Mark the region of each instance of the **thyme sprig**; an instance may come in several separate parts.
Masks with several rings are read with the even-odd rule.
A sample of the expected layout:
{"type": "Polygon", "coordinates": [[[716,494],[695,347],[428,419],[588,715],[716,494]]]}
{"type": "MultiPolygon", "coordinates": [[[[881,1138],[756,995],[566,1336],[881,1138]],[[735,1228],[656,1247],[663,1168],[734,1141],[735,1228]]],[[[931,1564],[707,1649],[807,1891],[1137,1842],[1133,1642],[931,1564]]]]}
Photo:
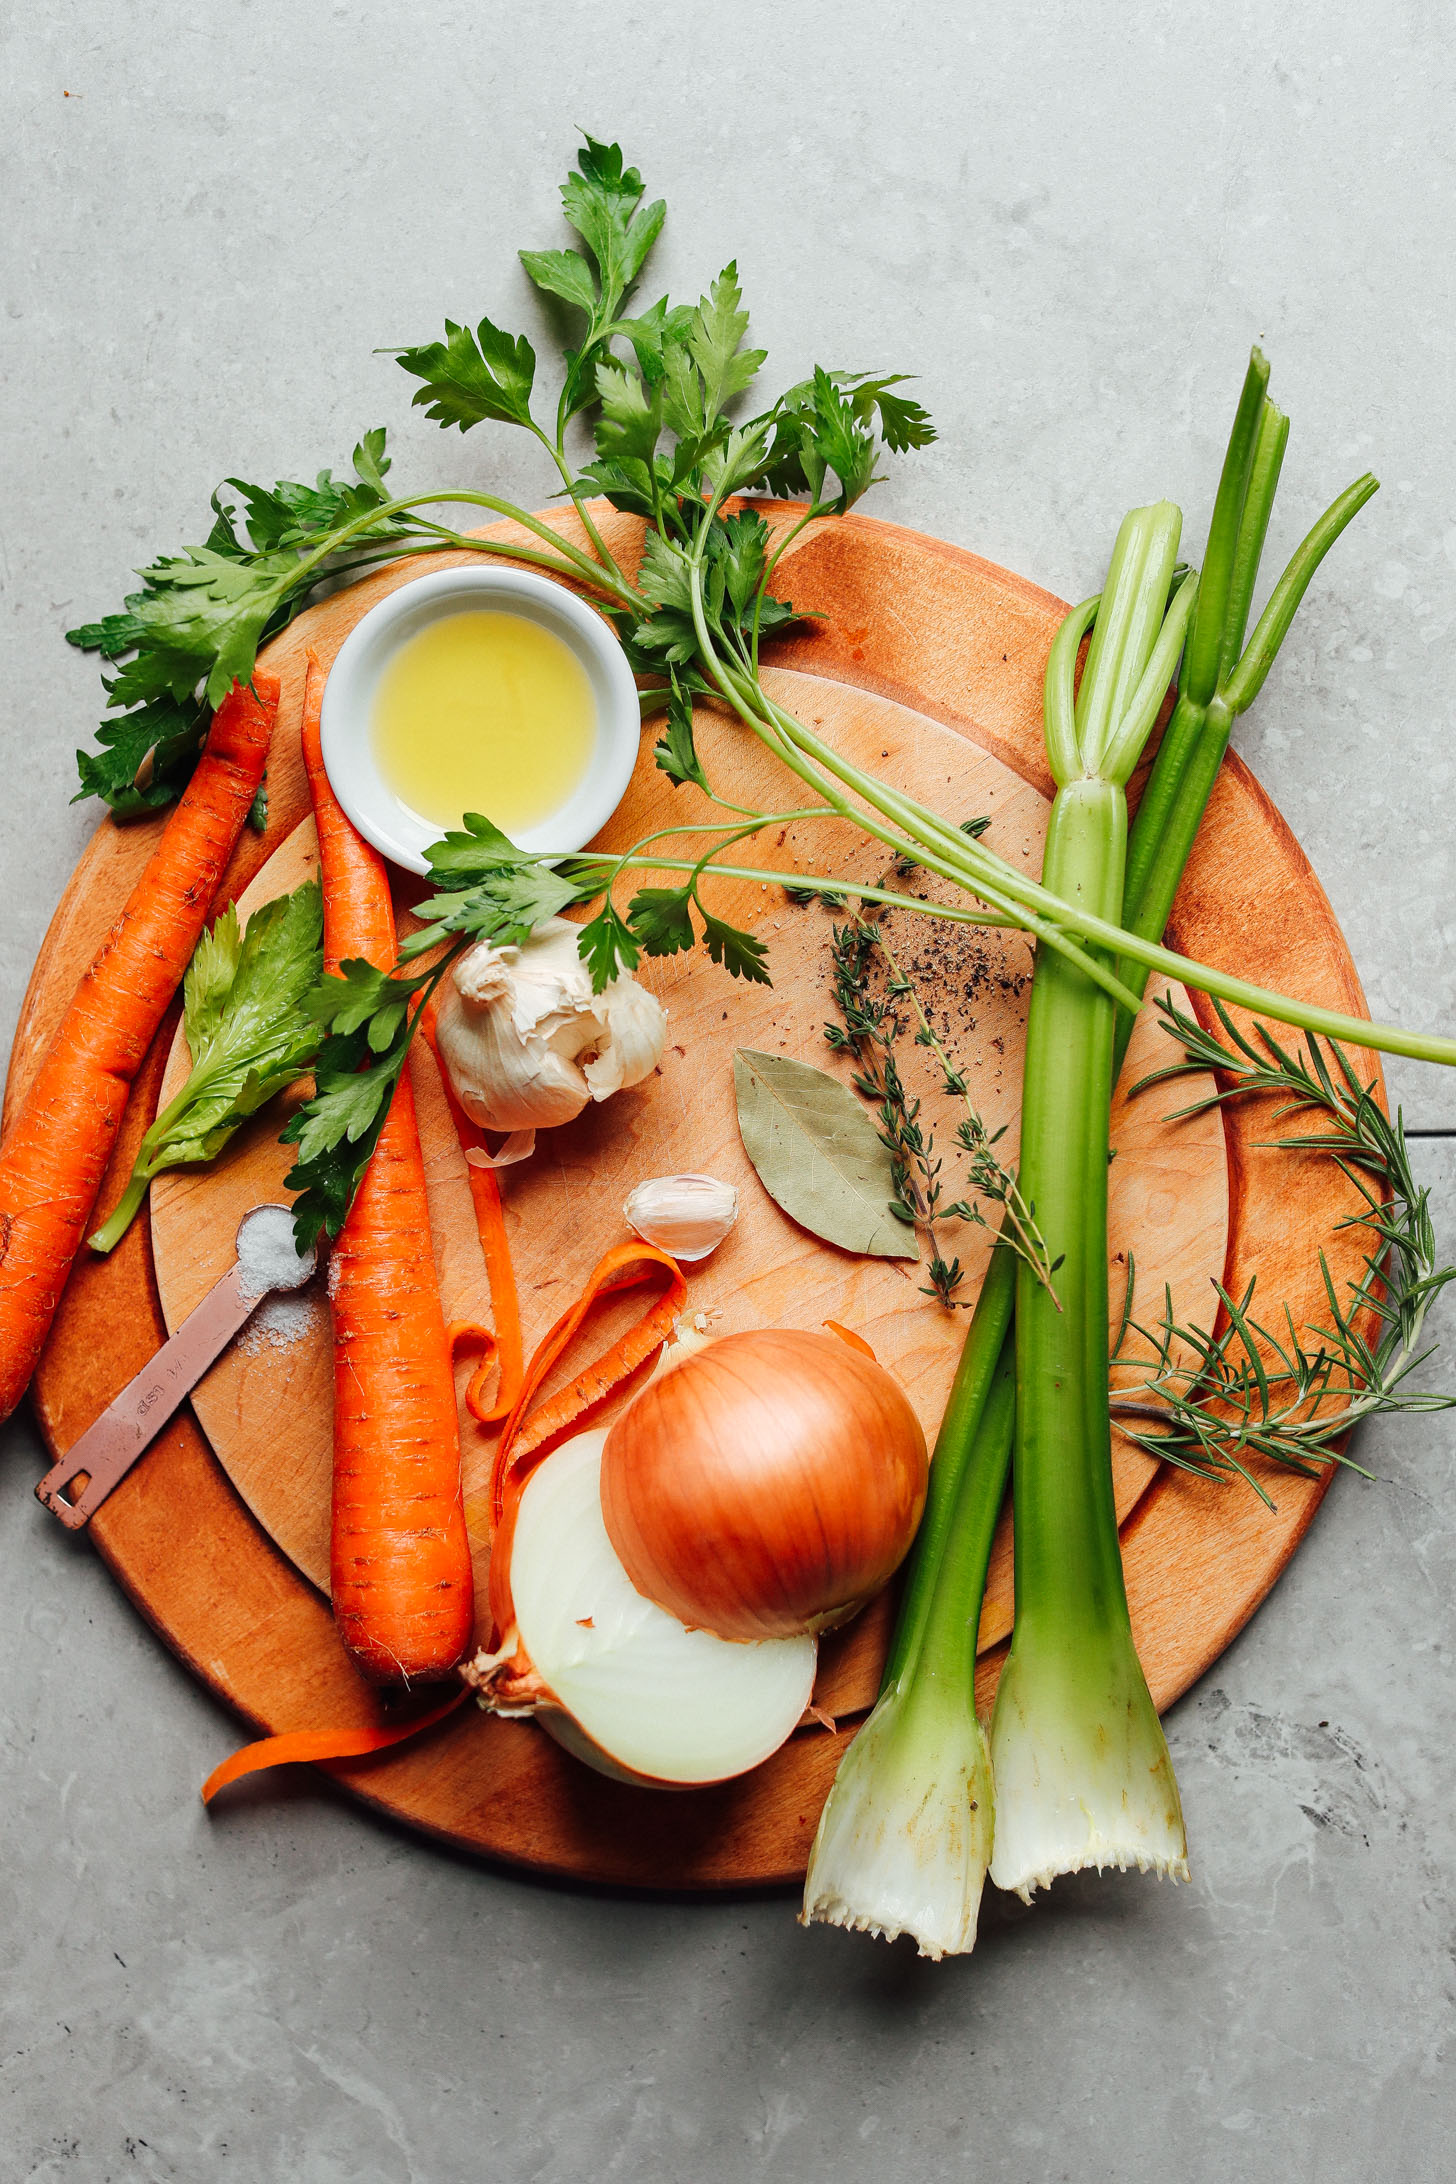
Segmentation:
{"type": "Polygon", "coordinates": [[[1338,1289],[1322,1250],[1319,1262],[1329,1321],[1298,1328],[1286,1305],[1279,1333],[1253,1315],[1254,1281],[1237,1300],[1217,1283],[1224,1324],[1214,1333],[1176,1321],[1168,1291],[1160,1320],[1150,1329],[1126,1314],[1126,1322],[1149,1344],[1150,1357],[1118,1360],[1146,1370],[1140,1393],[1113,1392],[1112,1410],[1119,1418],[1147,1420],[1151,1430],[1129,1431],[1148,1452],[1208,1478],[1242,1477],[1272,1507],[1272,1498],[1248,1466],[1261,1458],[1309,1478],[1334,1462],[1357,1470],[1342,1445],[1354,1427],[1370,1416],[1449,1409],[1456,1397],[1412,1390],[1406,1383],[1432,1351],[1419,1346],[1430,1305],[1456,1276],[1456,1266],[1438,1266],[1427,1189],[1415,1183],[1400,1115],[1389,1119],[1340,1047],[1308,1036],[1300,1054],[1292,1054],[1260,1023],[1249,1036],[1214,1002],[1228,1045],[1165,997],[1157,1004],[1165,1029],[1182,1045],[1183,1059],[1144,1078],[1136,1089],[1214,1069],[1222,1088],[1177,1113],[1189,1116],[1249,1095],[1273,1096],[1275,1123],[1295,1114],[1319,1115],[1322,1127],[1288,1133],[1270,1141],[1287,1150],[1320,1152],[1331,1156],[1364,1203],[1339,1226],[1364,1232],[1363,1271],[1338,1289]]]}
{"type": "MultiPolygon", "coordinates": [[[[978,1200],[983,1198],[1003,1208],[996,1241],[1020,1255],[1055,1297],[1045,1242],[1020,1192],[1016,1177],[994,1151],[1005,1129],[990,1132],[971,1099],[967,1082],[935,1031],[912,979],[902,969],[878,920],[861,907],[842,924],[832,927],[829,988],[840,1019],[823,1027],[829,1046],[854,1058],[853,1086],[876,1107],[876,1129],[891,1158],[896,1197],[890,1208],[898,1218],[925,1231],[930,1251],[922,1292],[952,1308],[966,1277],[958,1255],[947,1259],[941,1246],[940,1224],[954,1219],[989,1227],[978,1200]],[[917,1024],[913,1042],[928,1049],[938,1065],[945,1093],[961,1100],[966,1111],[956,1130],[956,1142],[968,1157],[967,1182],[973,1195],[946,1202],[942,1159],[921,1099],[906,1087],[895,1050],[907,1027],[901,1006],[906,1003],[917,1024]],[[884,973],[882,990],[873,983],[881,965],[884,973]]],[[[820,890],[820,898],[837,908],[844,900],[820,890]]]]}

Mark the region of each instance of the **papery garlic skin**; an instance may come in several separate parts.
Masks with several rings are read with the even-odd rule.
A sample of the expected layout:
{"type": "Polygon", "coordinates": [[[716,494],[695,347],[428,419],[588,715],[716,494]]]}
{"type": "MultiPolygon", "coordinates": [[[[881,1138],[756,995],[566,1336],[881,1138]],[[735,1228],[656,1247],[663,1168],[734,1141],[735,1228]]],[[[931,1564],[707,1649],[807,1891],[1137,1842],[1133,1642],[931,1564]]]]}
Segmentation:
{"type": "Polygon", "coordinates": [[[738,1193],[733,1186],[709,1175],[696,1173],[652,1178],[637,1185],[622,1208],[627,1225],[645,1241],[690,1264],[704,1259],[723,1241],[738,1219],[738,1193]]]}
{"type": "Polygon", "coordinates": [[[601,995],[593,995],[589,971],[579,955],[579,926],[555,917],[538,926],[523,945],[498,947],[485,941],[466,952],[445,982],[437,1011],[436,1041],[461,1106],[479,1126],[500,1132],[558,1126],[573,1119],[586,1105],[643,1080],[658,1063],[666,1041],[666,1014],[658,1000],[625,974],[611,982],[601,995]]]}

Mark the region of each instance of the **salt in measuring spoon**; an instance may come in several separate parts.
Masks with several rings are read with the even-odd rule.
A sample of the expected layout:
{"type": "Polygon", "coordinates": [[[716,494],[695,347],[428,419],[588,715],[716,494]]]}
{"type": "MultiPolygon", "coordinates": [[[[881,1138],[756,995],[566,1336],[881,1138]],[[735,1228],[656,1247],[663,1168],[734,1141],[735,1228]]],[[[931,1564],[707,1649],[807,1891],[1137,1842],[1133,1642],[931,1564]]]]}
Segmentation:
{"type": "Polygon", "coordinates": [[[245,1214],[236,1234],[236,1260],[167,1341],[35,1487],[36,1497],[70,1529],[82,1529],[269,1293],[299,1289],[313,1276],[317,1259],[314,1249],[300,1257],[295,1248],[291,1207],[265,1203],[245,1214]]]}

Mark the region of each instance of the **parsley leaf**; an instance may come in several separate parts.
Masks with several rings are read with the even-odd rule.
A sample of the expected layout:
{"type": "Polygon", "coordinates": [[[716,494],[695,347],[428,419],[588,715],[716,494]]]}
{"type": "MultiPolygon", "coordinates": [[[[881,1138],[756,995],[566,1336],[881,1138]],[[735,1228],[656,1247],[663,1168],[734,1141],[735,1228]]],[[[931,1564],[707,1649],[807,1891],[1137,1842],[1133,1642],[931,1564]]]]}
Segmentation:
{"type": "Polygon", "coordinates": [[[692,888],[689,884],[678,888],[643,888],[633,896],[628,909],[628,918],[633,934],[647,955],[657,957],[688,951],[695,945],[696,935],[691,916],[692,888]]]}
{"type": "MultiPolygon", "coordinates": [[[[644,461],[600,458],[582,469],[576,482],[583,491],[601,493],[620,511],[640,516],[650,522],[655,518],[657,504],[653,492],[653,473],[644,461]]],[[[664,473],[660,458],[656,466],[660,494],[671,490],[670,472],[664,473]]]]}
{"type": "Polygon", "coordinates": [[[835,507],[842,514],[873,484],[876,447],[873,435],[861,426],[853,406],[839,391],[828,373],[816,366],[813,378],[813,417],[807,431],[802,459],[817,499],[821,496],[825,470],[834,472],[842,489],[835,507]]]}
{"type": "Polygon", "coordinates": [[[406,1024],[388,1052],[370,1066],[361,1067],[368,1050],[365,1035],[359,1031],[325,1041],[315,1063],[315,1094],[280,1134],[282,1141],[298,1147],[298,1160],[285,1179],[285,1187],[300,1193],[294,1205],[295,1237],[300,1253],[307,1251],[323,1231],[337,1236],[380,1136],[408,1050],[409,1028],[406,1024]]]}
{"type": "Polygon", "coordinates": [[[619,145],[603,145],[588,135],[577,157],[577,171],[562,184],[561,197],[566,218],[580,234],[597,265],[603,305],[607,316],[614,316],[620,302],[629,293],[664,223],[667,207],[662,199],[642,207],[644,187],[638,170],[625,166],[619,145]]]}
{"type": "Polygon", "coordinates": [[[587,262],[580,253],[573,250],[523,251],[518,252],[521,263],[536,286],[574,307],[591,314],[595,310],[599,297],[598,285],[587,262]]]}
{"type": "Polygon", "coordinates": [[[631,343],[644,377],[652,385],[658,385],[664,377],[669,357],[686,347],[696,315],[691,305],[670,306],[665,295],[645,312],[635,317],[618,319],[611,330],[625,336],[631,343]]]}
{"type": "Polygon", "coordinates": [[[709,783],[696,750],[691,700],[679,681],[674,677],[667,707],[667,732],[655,745],[656,764],[677,785],[692,783],[707,793],[709,783]]]}
{"type": "Polygon", "coordinates": [[[654,606],[668,606],[690,614],[692,601],[691,574],[688,559],[681,549],[654,530],[645,539],[637,584],[644,597],[654,606]]]}
{"type": "Polygon", "coordinates": [[[763,485],[783,495],[808,494],[814,502],[843,514],[875,481],[876,444],[871,426],[878,413],[886,445],[895,450],[926,445],[936,437],[927,414],[919,404],[889,392],[907,376],[828,372],[817,366],[812,378],[787,391],[768,417],[774,435],[762,476],[763,485]],[[839,482],[839,495],[825,493],[826,478],[831,472],[839,482]]]}
{"type": "Polygon", "coordinates": [[[480,813],[465,813],[459,830],[449,831],[425,852],[432,876],[437,878],[452,877],[480,878],[502,867],[530,862],[530,853],[523,851],[493,822],[480,813]]]}
{"type": "Polygon", "coordinates": [[[515,846],[504,833],[482,814],[466,813],[460,830],[449,832],[425,852],[435,880],[456,882],[418,904],[415,912],[425,923],[400,949],[401,960],[409,960],[427,951],[448,934],[463,934],[505,945],[521,945],[536,925],[581,897],[580,884],[556,871],[554,860],[543,860],[515,846]]]}
{"type": "Polygon", "coordinates": [[[376,1012],[402,1010],[427,981],[429,973],[419,973],[402,979],[362,958],[352,958],[341,964],[338,973],[319,978],[304,1003],[315,1024],[335,1037],[348,1036],[366,1029],[376,1012]]]}
{"type": "MultiPolygon", "coordinates": [[[[383,479],[391,466],[385,451],[385,430],[379,427],[366,434],[354,452],[355,480],[335,480],[329,470],[320,472],[312,486],[282,480],[269,490],[232,477],[225,482],[242,495],[251,550],[269,551],[284,547],[311,549],[325,540],[327,535],[383,506],[391,498],[383,479]]],[[[233,530],[233,509],[221,507],[219,494],[212,500],[218,519],[210,545],[227,552],[229,539],[239,556],[246,551],[233,530]]],[[[383,522],[371,528],[371,537],[405,536],[405,525],[383,522]]]]}
{"type": "Polygon", "coordinates": [[[105,681],[111,713],[98,730],[99,751],[77,754],[81,796],[100,795],[122,818],[154,810],[172,801],[190,776],[214,707],[234,682],[250,678],[260,643],[286,624],[314,587],[332,577],[330,542],[346,525],[359,524],[345,546],[388,544],[405,533],[398,520],[377,513],[387,505],[385,434],[379,429],[366,434],[354,451],[354,480],[337,481],[325,470],[309,485],[283,480],[269,489],[231,478],[226,483],[242,496],[247,528],[239,532],[236,509],[213,494],[213,525],[204,543],[158,559],[141,572],[142,589],[125,600],[125,610],[67,632],[69,642],[121,665],[105,681]]]}
{"type": "Polygon", "coordinates": [[[488,940],[498,945],[523,945],[537,925],[582,898],[577,884],[554,870],[550,863],[535,861],[495,870],[473,887],[441,892],[417,905],[417,914],[429,922],[400,947],[401,961],[408,961],[430,949],[448,935],[464,934],[475,940],[488,940]]]}
{"type": "Polygon", "coordinates": [[[136,650],[108,685],[111,705],[121,707],[169,696],[180,701],[191,696],[200,683],[210,707],[218,705],[234,682],[249,679],[262,638],[284,601],[298,568],[293,552],[263,553],[243,559],[204,545],[159,560],[142,572],[146,590],[126,600],[141,627],[136,650]]]}
{"type": "Polygon", "coordinates": [[[600,994],[618,973],[634,969],[640,959],[640,950],[629,925],[617,911],[608,894],[596,915],[579,929],[578,952],[591,971],[593,991],[600,994]]]}
{"type": "Polygon", "coordinates": [[[767,947],[753,935],[707,912],[699,899],[698,907],[704,921],[704,937],[712,962],[726,969],[731,976],[766,985],[772,984],[766,965],[767,947]]]}
{"type": "Polygon", "coordinates": [[[767,351],[741,348],[749,326],[749,313],[743,309],[735,262],[730,262],[693,313],[687,344],[700,375],[706,417],[716,417],[733,397],[745,391],[766,359],[767,351]]]}
{"type": "Polygon", "coordinates": [[[741,624],[749,616],[754,595],[763,576],[769,537],[767,524],[756,511],[743,509],[713,525],[707,543],[707,552],[723,565],[727,593],[741,624]]]}
{"type": "Polygon", "coordinates": [[[179,701],[165,694],[116,717],[103,719],[97,731],[100,750],[75,752],[80,786],[72,802],[94,795],[104,799],[119,819],[144,816],[171,803],[182,791],[200,752],[212,715],[211,706],[191,698],[179,701]]]}
{"type": "Polygon", "coordinates": [[[445,341],[393,350],[400,367],[425,382],[414,394],[413,406],[424,407],[427,416],[446,428],[455,424],[462,433],[486,419],[531,427],[530,398],[534,381],[536,357],[526,336],[512,337],[483,317],[475,333],[447,319],[445,341]]]}
{"type": "Polygon", "coordinates": [[[313,1095],[281,1133],[281,1141],[298,1147],[298,1159],[285,1184],[301,1194],[295,1206],[295,1234],[301,1252],[308,1249],[322,1231],[337,1235],[379,1137],[409,1049],[415,1021],[411,1006],[434,985],[443,965],[400,977],[361,959],[351,959],[341,964],[339,974],[319,979],[303,1003],[316,1029],[329,1032],[318,1051],[313,1095]]]}
{"type": "Polygon", "coordinates": [[[711,960],[735,976],[757,983],[772,984],[766,966],[767,948],[758,939],[705,909],[691,880],[678,888],[643,888],[632,899],[627,914],[632,933],[648,956],[664,956],[692,950],[697,938],[691,913],[694,906],[703,920],[705,941],[711,960]]]}
{"type": "Polygon", "coordinates": [[[922,405],[910,399],[892,394],[889,390],[907,382],[912,375],[899,373],[882,375],[836,373],[830,375],[847,396],[856,418],[865,423],[876,410],[885,444],[894,454],[925,447],[935,441],[937,436],[928,414],[922,405]]]}
{"type": "Polygon", "coordinates": [[[601,409],[595,430],[596,445],[601,458],[635,461],[645,466],[651,464],[662,427],[661,389],[649,390],[646,381],[608,357],[597,368],[597,388],[601,409]]]}

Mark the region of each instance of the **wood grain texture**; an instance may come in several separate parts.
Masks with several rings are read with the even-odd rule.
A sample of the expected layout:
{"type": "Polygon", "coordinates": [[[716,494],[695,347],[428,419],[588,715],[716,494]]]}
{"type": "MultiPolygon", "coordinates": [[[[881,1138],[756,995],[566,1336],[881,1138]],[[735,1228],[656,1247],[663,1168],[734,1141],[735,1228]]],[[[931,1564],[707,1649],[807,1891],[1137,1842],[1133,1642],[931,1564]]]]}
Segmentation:
{"type": "MultiPolygon", "coordinates": [[[[957,816],[981,807],[974,790],[994,780],[1000,847],[1034,861],[1047,784],[1040,737],[1040,674],[1063,606],[1035,587],[950,546],[854,516],[808,530],[785,557],[782,589],[824,617],[775,649],[792,701],[815,706],[836,736],[869,731],[873,764],[887,772],[911,750],[944,774],[936,799],[957,816]]],[[[471,1715],[381,1758],[331,1770],[357,1795],[428,1833],[542,1870],[642,1886],[710,1888],[795,1878],[848,1731],[802,1733],[754,1775],[715,1790],[667,1796],[607,1784],[524,1725],[471,1715]]],[[[278,1551],[184,1415],[92,1523],[97,1546],[140,1609],[187,1663],[254,1725],[272,1730],[377,1721],[384,1709],[343,1660],[323,1598],[278,1551]]],[[[1254,1500],[1146,1468],[1123,1482],[1124,1550],[1135,1628],[1159,1706],[1184,1692],[1255,1610],[1309,1525],[1324,1483],[1280,1479],[1273,1518],[1254,1500]]],[[[1282,821],[1242,765],[1229,761],[1175,912],[1175,943],[1189,953],[1339,1008],[1363,1010],[1359,983],[1321,888],[1282,821]]],[[[1357,1266],[1356,1246],[1336,1229],[1352,1198],[1328,1161],[1259,1150],[1268,1116],[1247,1105],[1223,1114],[1229,1214],[1224,1280],[1289,1302],[1297,1318],[1318,1312],[1316,1248],[1323,1243],[1337,1281],[1357,1266]]],[[[66,1448],[165,1335],[143,1222],[110,1260],[77,1267],[32,1389],[36,1412],[53,1453],[66,1448]]],[[[82,858],[51,927],[25,1003],[7,1090],[13,1098],[155,833],[105,822],[82,858]]],[[[266,837],[242,843],[226,884],[239,894],[307,815],[295,749],[304,645],[329,660],[360,613],[422,566],[386,571],[309,613],[269,649],[285,690],[266,837]]],[[[579,1206],[582,1263],[619,1200],[624,1095],[562,1144],[556,1177],[541,1163],[512,1208],[524,1239],[545,1194],[579,1206]]],[[[840,1274],[851,1301],[833,1314],[863,1325],[878,1344],[903,1317],[926,1350],[918,1399],[928,1403],[947,1356],[929,1340],[934,1311],[897,1314],[878,1301],[857,1264],[840,1274]]],[[[794,1292],[803,1272],[796,1231],[761,1281],[735,1282],[731,1251],[712,1278],[755,1315],[813,1321],[794,1292]]],[[[835,1709],[864,1704],[887,1611],[865,1617],[821,1684],[835,1709]]],[[[174,1026],[166,1026],[141,1074],[101,1204],[113,1203],[157,1097],[174,1026]]],[[[786,1020],[731,1016],[734,1043],[776,1045],[820,1059],[794,985],[786,1020]]],[[[740,1007],[741,991],[697,965],[672,1003],[674,1042],[695,1011],[740,1007]]],[[[458,1209],[441,1217],[443,1280],[479,1283],[458,1209]]],[[[690,1074],[680,1094],[687,1143],[724,1157],[690,1074]]],[[[978,1689],[989,1699],[1005,1645],[988,1615],[978,1689]]],[[[1142,1170],[1149,1199],[1168,1194],[1149,1149],[1127,1145],[1129,1178],[1142,1170]]],[[[638,527],[604,510],[611,545],[631,565],[638,527]]],[[[432,1127],[434,1188],[450,1197],[451,1146],[432,1127]]],[[[766,911],[774,948],[809,913],[766,911]]],[[[670,1113],[671,1069],[640,1111],[670,1113]]],[[[811,847],[807,830],[775,850],[775,863],[811,847]]],[[[881,1261],[872,1276],[903,1285],[905,1270],[881,1261]]],[[[1119,1126],[1147,1132],[1142,1103],[1119,1126]]],[[[632,796],[662,793],[641,770],[632,796]]],[[[545,1292],[527,1310],[547,1317],[545,1292]]]]}

